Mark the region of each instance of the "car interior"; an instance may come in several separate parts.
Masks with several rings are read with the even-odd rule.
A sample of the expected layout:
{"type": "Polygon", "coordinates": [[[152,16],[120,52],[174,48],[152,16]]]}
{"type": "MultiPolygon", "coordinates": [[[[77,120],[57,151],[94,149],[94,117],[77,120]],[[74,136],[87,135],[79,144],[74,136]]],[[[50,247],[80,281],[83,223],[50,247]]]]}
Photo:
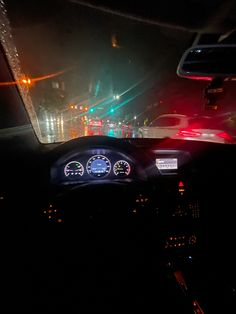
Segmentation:
{"type": "MultiPolygon", "coordinates": [[[[0,305],[1,313],[188,313],[232,313],[236,312],[235,206],[236,144],[227,144],[166,138],[118,138],[104,135],[84,136],[60,142],[41,143],[33,125],[20,88],[17,84],[3,84],[15,81],[14,68],[1,35],[0,56],[0,148],[1,175],[0,186],[1,234],[1,269],[2,301],[0,305]]],[[[204,45],[211,49],[211,45],[224,45],[224,38],[229,39],[236,25],[236,19],[232,12],[236,7],[235,1],[215,1],[214,5],[210,1],[187,1],[186,11],[182,10],[185,1],[179,1],[175,4],[159,1],[154,8],[150,2],[134,5],[129,1],[125,4],[107,1],[76,1],[79,5],[87,6],[93,10],[100,9],[137,19],[138,23],[152,23],[189,31],[193,39],[187,48],[204,45]],[[171,13],[166,4],[172,8],[171,13]]],[[[201,65],[191,68],[191,51],[179,58],[180,69],[173,69],[184,81],[197,76],[199,80],[211,77],[212,82],[220,77],[222,86],[236,77],[236,71],[230,73],[228,68],[222,72],[212,72],[210,65],[204,74],[201,65]],[[190,70],[186,69],[190,63],[190,70]]],[[[15,5],[14,1],[5,1],[9,7],[15,5]]],[[[226,46],[221,58],[229,52],[226,46]]],[[[203,81],[205,87],[210,81],[203,81]]],[[[24,20],[20,23],[32,23],[24,20]]],[[[2,2],[0,9],[4,11],[2,2]]]]}

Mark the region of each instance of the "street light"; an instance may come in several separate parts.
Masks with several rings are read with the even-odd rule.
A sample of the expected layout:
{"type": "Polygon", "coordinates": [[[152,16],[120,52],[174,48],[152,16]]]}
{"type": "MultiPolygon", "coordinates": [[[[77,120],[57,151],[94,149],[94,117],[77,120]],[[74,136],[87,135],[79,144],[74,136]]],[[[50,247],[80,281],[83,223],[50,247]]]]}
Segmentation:
{"type": "Polygon", "coordinates": [[[78,108],[77,105],[74,104],[70,104],[70,109],[77,109],[78,108]]]}
{"type": "Polygon", "coordinates": [[[117,100],[121,98],[120,97],[119,95],[114,95],[113,98],[117,100]]]}
{"type": "Polygon", "coordinates": [[[26,77],[26,78],[21,79],[21,83],[25,85],[29,85],[28,86],[32,85],[32,80],[31,79],[26,77]]]}

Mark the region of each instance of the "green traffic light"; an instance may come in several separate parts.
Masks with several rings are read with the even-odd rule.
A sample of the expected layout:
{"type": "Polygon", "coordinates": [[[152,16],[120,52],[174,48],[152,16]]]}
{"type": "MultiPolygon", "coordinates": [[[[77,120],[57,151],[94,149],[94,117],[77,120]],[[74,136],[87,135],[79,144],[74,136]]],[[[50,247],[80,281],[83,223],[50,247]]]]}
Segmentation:
{"type": "Polygon", "coordinates": [[[114,113],[114,109],[112,107],[110,110],[111,113],[114,113]]]}
{"type": "Polygon", "coordinates": [[[90,110],[91,113],[95,111],[94,110],[92,107],[90,110]]]}

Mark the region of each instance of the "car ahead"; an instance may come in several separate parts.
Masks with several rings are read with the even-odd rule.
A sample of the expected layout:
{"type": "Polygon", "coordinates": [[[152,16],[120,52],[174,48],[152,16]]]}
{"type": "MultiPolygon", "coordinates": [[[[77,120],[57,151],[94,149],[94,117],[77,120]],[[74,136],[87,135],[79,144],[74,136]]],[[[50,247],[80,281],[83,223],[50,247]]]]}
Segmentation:
{"type": "MultiPolygon", "coordinates": [[[[1,174],[0,178],[1,246],[1,294],[0,313],[128,313],[193,314],[236,313],[236,261],[234,249],[236,241],[235,212],[236,145],[197,140],[185,140],[194,136],[200,140],[197,124],[186,136],[189,125],[181,125],[179,138],[175,139],[165,135],[161,138],[135,138],[137,124],[153,110],[168,111],[167,102],[156,103],[157,96],[169,97],[171,92],[178,96],[175,89],[196,102],[186,101],[193,111],[200,109],[198,100],[203,88],[224,72],[226,85],[233,97],[223,108],[225,112],[235,110],[234,93],[235,82],[227,80],[236,75],[234,47],[228,46],[218,54],[212,42],[224,44],[234,32],[236,26],[235,7],[232,1],[188,1],[181,0],[156,2],[157,9],[147,1],[68,1],[64,0],[38,1],[0,0],[0,156],[1,174]],[[131,122],[134,128],[131,132],[116,128],[107,129],[109,136],[99,135],[101,128],[94,128],[90,134],[85,124],[91,112],[85,111],[69,113],[65,109],[70,100],[82,98],[92,106],[94,113],[106,120],[116,118],[131,122]],[[196,81],[173,76],[181,53],[184,57],[178,72],[196,81]],[[37,115],[39,106],[50,109],[50,120],[37,115]],[[202,41],[211,43],[208,47],[193,47],[202,41]],[[184,53],[186,46],[192,45],[191,50],[184,53]],[[144,11],[148,16],[138,18],[144,11]],[[124,6],[132,3],[124,13],[124,6]],[[199,77],[208,81],[199,83],[199,77]],[[167,85],[171,90],[164,91],[167,85]],[[147,106],[150,100],[154,105],[147,106]],[[198,57],[201,62],[196,66],[198,57]],[[39,123],[41,117],[45,123],[39,123]],[[120,133],[124,138],[117,138],[120,133]]],[[[216,85],[208,90],[212,108],[221,86],[216,85]]]]}
{"type": "Polygon", "coordinates": [[[181,114],[164,114],[159,116],[150,123],[149,126],[145,126],[141,127],[138,131],[141,138],[157,138],[172,137],[177,133],[180,128],[184,128],[188,127],[189,123],[189,119],[188,116],[181,114]]]}
{"type": "Polygon", "coordinates": [[[164,114],[156,118],[151,124],[151,126],[139,128],[139,136],[142,138],[162,138],[166,137],[176,139],[192,140],[212,142],[221,143],[233,143],[234,139],[233,137],[223,124],[223,121],[220,123],[222,119],[214,117],[208,116],[190,116],[178,114],[164,114]]]}
{"type": "Polygon", "coordinates": [[[96,118],[93,119],[92,117],[91,119],[89,119],[87,124],[89,127],[100,128],[103,126],[103,122],[102,119],[96,118]]]}
{"type": "Polygon", "coordinates": [[[117,122],[112,120],[107,120],[109,121],[106,121],[104,125],[104,129],[113,129],[117,128],[118,124],[117,122]]]}

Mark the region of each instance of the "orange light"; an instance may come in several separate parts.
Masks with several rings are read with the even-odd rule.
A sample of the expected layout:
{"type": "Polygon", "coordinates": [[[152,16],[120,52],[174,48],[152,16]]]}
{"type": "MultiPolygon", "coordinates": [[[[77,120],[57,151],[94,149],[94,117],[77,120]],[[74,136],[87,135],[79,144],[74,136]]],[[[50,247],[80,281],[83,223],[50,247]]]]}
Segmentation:
{"type": "Polygon", "coordinates": [[[63,74],[67,71],[64,70],[62,71],[60,71],[46,75],[30,79],[31,78],[25,78],[25,77],[16,81],[2,82],[0,82],[0,86],[8,86],[20,84],[31,85],[38,81],[39,81],[52,78],[63,74]]]}
{"type": "Polygon", "coordinates": [[[120,48],[120,46],[119,46],[117,38],[115,34],[114,33],[111,37],[111,44],[113,48],[120,48]]]}
{"type": "Polygon", "coordinates": [[[29,78],[24,78],[21,80],[21,84],[22,83],[26,85],[31,85],[32,83],[31,79],[29,78]]]}
{"type": "Polygon", "coordinates": [[[83,108],[86,110],[84,111],[88,111],[88,107],[83,108]]]}

